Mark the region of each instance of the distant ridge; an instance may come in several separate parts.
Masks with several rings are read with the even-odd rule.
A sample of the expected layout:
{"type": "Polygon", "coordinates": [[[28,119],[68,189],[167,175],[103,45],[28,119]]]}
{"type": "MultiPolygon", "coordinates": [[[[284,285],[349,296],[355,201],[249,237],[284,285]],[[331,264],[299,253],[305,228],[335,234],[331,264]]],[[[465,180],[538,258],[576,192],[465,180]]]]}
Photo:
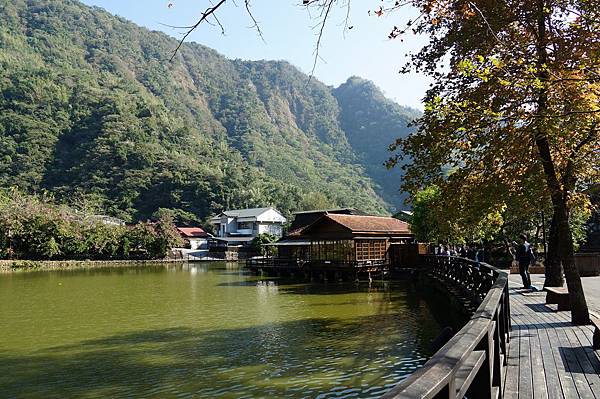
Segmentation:
{"type": "Polygon", "coordinates": [[[201,220],[224,209],[275,206],[287,215],[291,211],[348,206],[383,215],[401,206],[400,174],[386,172],[382,164],[387,157],[386,147],[397,137],[408,134],[407,122],[418,114],[387,99],[373,83],[354,77],[335,90],[314,79],[307,85],[308,77],[287,62],[229,60],[213,50],[194,43],[184,45],[173,63],[165,61],[177,42],[165,34],[150,31],[99,9],[71,0],[0,0],[0,131],[0,187],[18,186],[29,192],[50,191],[60,200],[89,202],[106,213],[126,220],[147,219],[160,208],[201,220]]]}

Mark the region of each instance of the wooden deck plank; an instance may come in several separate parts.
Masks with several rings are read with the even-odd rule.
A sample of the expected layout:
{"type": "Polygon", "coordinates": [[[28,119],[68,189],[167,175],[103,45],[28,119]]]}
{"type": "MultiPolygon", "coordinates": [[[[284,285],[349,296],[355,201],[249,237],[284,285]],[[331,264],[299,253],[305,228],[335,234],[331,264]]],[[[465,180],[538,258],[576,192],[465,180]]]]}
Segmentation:
{"type": "Polygon", "coordinates": [[[586,340],[585,332],[580,329],[575,329],[572,331],[568,331],[567,334],[575,351],[578,360],[584,373],[586,379],[596,399],[600,399],[600,374],[598,370],[600,367],[600,361],[591,348],[586,340]]]}
{"type": "Polygon", "coordinates": [[[558,346],[561,356],[566,364],[565,366],[567,370],[571,375],[576,387],[579,397],[585,399],[595,399],[594,395],[585,376],[582,366],[576,355],[576,347],[573,346],[567,335],[568,328],[561,328],[556,330],[558,338],[558,346]]]}
{"type": "Polygon", "coordinates": [[[522,324],[520,327],[519,340],[519,357],[520,361],[519,370],[519,381],[518,385],[519,397],[523,398],[526,397],[532,398],[533,396],[532,370],[531,369],[530,335],[529,329],[525,326],[528,324],[522,324]]]}
{"type": "MultiPolygon", "coordinates": [[[[503,397],[506,399],[518,399],[519,364],[519,334],[520,330],[514,327],[510,334],[510,340],[508,350],[508,354],[506,370],[506,374],[504,388],[504,393],[503,397]]],[[[513,324],[516,322],[513,318],[513,324]]]]}
{"type": "Polygon", "coordinates": [[[540,348],[543,360],[544,367],[543,365],[546,382],[546,387],[549,399],[560,399],[564,398],[559,379],[557,366],[553,356],[550,342],[546,331],[542,329],[543,330],[538,330],[538,337],[540,341],[540,348]]]}
{"type": "Polygon", "coordinates": [[[531,391],[527,390],[519,389],[519,397],[527,397],[545,399],[549,397],[547,391],[545,371],[540,346],[539,335],[537,325],[528,312],[522,311],[516,319],[517,323],[521,323],[521,333],[525,332],[528,340],[528,350],[521,351],[521,360],[528,364],[529,374],[526,378],[530,378],[532,382],[531,391]],[[529,356],[529,361],[525,360],[525,356],[529,356]]]}
{"type": "Polygon", "coordinates": [[[533,381],[533,398],[538,398],[563,399],[563,398],[555,362],[551,352],[551,347],[547,336],[543,330],[543,327],[531,312],[523,312],[523,321],[529,324],[531,365],[533,381]]]}
{"type": "Polygon", "coordinates": [[[552,352],[557,368],[559,379],[561,386],[562,391],[565,398],[577,398],[577,391],[573,380],[571,374],[567,370],[561,356],[560,350],[557,344],[558,342],[558,336],[554,329],[546,329],[545,331],[551,344],[551,348],[552,352]]]}
{"type": "Polygon", "coordinates": [[[591,345],[591,340],[589,336],[586,332],[577,329],[576,333],[577,337],[578,337],[589,360],[596,373],[596,374],[600,375],[600,351],[594,351],[591,345]]]}
{"type": "MultiPolygon", "coordinates": [[[[541,346],[539,338],[539,333],[537,329],[530,329],[530,343],[531,365],[533,388],[533,399],[545,399],[550,397],[547,390],[546,373],[546,368],[542,354],[541,346]]],[[[549,364],[547,368],[551,368],[549,364]]]]}
{"type": "Polygon", "coordinates": [[[558,314],[561,312],[550,312],[544,311],[545,306],[541,303],[536,303],[535,300],[531,300],[526,303],[534,306],[527,309],[538,309],[538,312],[533,312],[537,321],[542,325],[550,343],[551,351],[556,365],[562,392],[565,398],[577,398],[578,394],[572,374],[568,370],[561,355],[560,344],[560,339],[557,332],[562,328],[563,323],[567,323],[562,315],[558,314]]]}
{"type": "Polygon", "coordinates": [[[577,360],[573,358],[572,353],[567,349],[568,345],[566,338],[563,334],[563,329],[574,327],[570,325],[569,312],[562,311],[558,312],[552,312],[542,311],[548,307],[540,303],[535,305],[532,301],[527,301],[531,308],[540,310],[537,314],[537,319],[544,325],[551,343],[552,350],[559,374],[559,378],[565,398],[587,396],[591,393],[586,388],[586,386],[581,384],[581,376],[571,371],[578,368],[577,360]],[[578,391],[578,384],[580,386],[578,391]]]}
{"type": "Polygon", "coordinates": [[[594,363],[598,363],[600,369],[600,362],[591,348],[591,343],[590,326],[575,326],[570,324],[570,312],[564,311],[552,313],[553,317],[547,314],[542,318],[546,321],[552,321],[552,318],[563,325],[555,329],[558,336],[557,344],[559,345],[563,354],[563,358],[567,363],[570,372],[578,392],[579,397],[586,398],[594,398],[598,399],[600,396],[600,387],[599,385],[600,377],[594,363]],[[580,335],[582,339],[578,339],[576,334],[580,335]]]}
{"type": "Polygon", "coordinates": [[[557,311],[551,306],[546,305],[544,296],[534,293],[525,295],[517,290],[511,290],[511,318],[513,322],[512,346],[509,350],[506,377],[505,397],[566,399],[575,398],[585,398],[600,399],[600,352],[596,352],[591,348],[592,330],[591,326],[573,326],[570,321],[570,311],[557,311]],[[518,382],[516,395],[511,386],[511,382],[518,382]],[[518,350],[513,346],[516,342],[519,346],[518,350]],[[517,359],[518,365],[514,364],[517,359]]]}

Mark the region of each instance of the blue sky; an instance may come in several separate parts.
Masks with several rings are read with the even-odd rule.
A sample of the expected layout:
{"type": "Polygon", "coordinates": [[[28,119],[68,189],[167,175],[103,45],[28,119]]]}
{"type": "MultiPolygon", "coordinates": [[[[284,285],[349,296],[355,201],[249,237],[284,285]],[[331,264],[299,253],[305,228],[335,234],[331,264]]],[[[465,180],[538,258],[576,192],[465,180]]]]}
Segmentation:
{"type": "MultiPolygon", "coordinates": [[[[413,13],[409,10],[404,10],[399,13],[378,17],[368,15],[369,6],[373,7],[380,2],[355,0],[351,4],[350,23],[354,28],[344,32],[345,9],[336,9],[328,23],[320,52],[321,57],[315,71],[315,77],[327,84],[337,86],[353,75],[373,80],[391,98],[401,104],[422,109],[421,101],[429,82],[425,77],[416,74],[400,75],[397,70],[406,62],[405,53],[419,49],[425,42],[423,38],[407,36],[404,41],[386,39],[394,24],[399,26],[413,13]]],[[[217,14],[225,29],[225,36],[217,26],[204,25],[190,36],[188,41],[195,41],[215,49],[229,58],[287,60],[305,72],[310,72],[314,60],[313,55],[317,30],[312,27],[318,22],[299,4],[300,0],[252,0],[252,10],[262,29],[265,40],[264,43],[251,27],[252,23],[243,6],[243,0],[237,0],[238,7],[229,0],[217,14]]],[[[207,0],[82,0],[85,4],[98,6],[148,28],[162,31],[178,39],[182,32],[162,25],[192,25],[200,13],[211,3],[207,0]]]]}

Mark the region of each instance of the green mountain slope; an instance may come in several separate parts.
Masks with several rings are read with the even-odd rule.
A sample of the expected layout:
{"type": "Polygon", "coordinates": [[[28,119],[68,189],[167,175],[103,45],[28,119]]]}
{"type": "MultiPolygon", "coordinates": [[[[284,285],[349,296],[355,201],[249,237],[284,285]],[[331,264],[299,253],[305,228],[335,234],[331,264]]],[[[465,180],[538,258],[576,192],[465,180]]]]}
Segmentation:
{"type": "MultiPolygon", "coordinates": [[[[75,198],[98,205],[104,212],[130,220],[148,218],[161,207],[191,213],[202,219],[222,208],[273,205],[285,211],[324,206],[351,206],[382,214],[397,204],[389,188],[401,184],[393,177],[383,181],[354,130],[354,112],[347,107],[372,108],[370,102],[380,102],[378,89],[362,99],[349,99],[314,79],[307,85],[308,77],[286,62],[250,62],[226,59],[214,51],[198,44],[185,44],[173,63],[166,61],[177,41],[159,32],[151,32],[97,8],[91,8],[73,0],[0,0],[0,186],[17,186],[28,191],[47,190],[66,202],[75,198]]],[[[380,154],[401,130],[385,131],[379,129],[370,132],[380,154]]],[[[392,120],[401,116],[397,111],[374,107],[376,120],[392,120]]],[[[405,117],[394,127],[405,124],[405,117]]]]}
{"type": "Polygon", "coordinates": [[[385,201],[398,209],[402,209],[406,194],[399,191],[402,173],[399,167],[389,170],[383,165],[391,156],[388,150],[389,145],[400,137],[405,137],[412,131],[407,125],[420,115],[420,111],[402,106],[384,97],[383,93],[372,82],[357,77],[353,77],[333,91],[341,109],[341,123],[350,144],[364,166],[368,175],[372,178],[377,185],[376,190],[385,201]]]}

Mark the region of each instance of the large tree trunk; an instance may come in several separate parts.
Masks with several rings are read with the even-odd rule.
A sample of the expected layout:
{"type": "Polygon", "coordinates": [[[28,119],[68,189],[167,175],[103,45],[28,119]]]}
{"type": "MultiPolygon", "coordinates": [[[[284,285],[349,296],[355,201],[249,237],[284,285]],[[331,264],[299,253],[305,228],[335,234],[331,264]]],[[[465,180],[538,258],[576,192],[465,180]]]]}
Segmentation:
{"type": "Polygon", "coordinates": [[[537,133],[535,140],[546,177],[546,182],[550,190],[556,223],[558,239],[558,253],[564,269],[569,291],[569,300],[571,303],[571,321],[575,324],[589,324],[590,320],[590,316],[578,271],[575,265],[575,258],[573,244],[573,237],[569,223],[569,216],[567,212],[567,194],[563,192],[560,186],[550,151],[550,145],[547,137],[540,128],[537,133]]]}
{"type": "Polygon", "coordinates": [[[545,172],[547,184],[550,189],[557,229],[558,251],[559,258],[563,266],[568,289],[571,308],[571,319],[574,324],[590,324],[589,313],[579,273],[574,261],[574,247],[567,209],[567,196],[561,190],[551,155],[548,141],[546,136],[538,132],[536,139],[538,150],[545,172]]]}
{"type": "Polygon", "coordinates": [[[537,104],[537,114],[538,120],[535,130],[535,141],[550,193],[557,224],[558,242],[558,253],[563,266],[568,288],[571,308],[571,319],[574,324],[590,324],[589,313],[579,273],[574,262],[574,251],[572,235],[570,228],[567,203],[568,199],[568,188],[562,189],[551,153],[546,127],[545,118],[548,113],[548,87],[549,73],[546,67],[548,62],[546,18],[548,10],[544,0],[537,0],[537,41],[536,45],[537,57],[537,76],[543,84],[538,93],[537,104]]]}
{"type": "Polygon", "coordinates": [[[558,225],[556,211],[553,215],[550,226],[548,238],[548,248],[544,264],[545,268],[545,278],[544,287],[562,287],[564,283],[563,271],[561,261],[559,255],[559,244],[558,225]]]}
{"type": "Polygon", "coordinates": [[[571,319],[574,324],[590,324],[589,313],[579,273],[575,265],[574,258],[574,247],[567,209],[567,195],[562,191],[551,156],[550,149],[547,137],[540,129],[536,135],[536,143],[539,155],[543,165],[547,184],[550,190],[557,226],[558,254],[563,266],[568,289],[571,308],[571,319]]]}
{"type": "Polygon", "coordinates": [[[589,313],[578,269],[575,264],[574,249],[572,234],[569,223],[567,210],[563,203],[559,210],[558,220],[559,252],[565,274],[571,307],[571,316],[573,324],[590,324],[589,313]]]}

